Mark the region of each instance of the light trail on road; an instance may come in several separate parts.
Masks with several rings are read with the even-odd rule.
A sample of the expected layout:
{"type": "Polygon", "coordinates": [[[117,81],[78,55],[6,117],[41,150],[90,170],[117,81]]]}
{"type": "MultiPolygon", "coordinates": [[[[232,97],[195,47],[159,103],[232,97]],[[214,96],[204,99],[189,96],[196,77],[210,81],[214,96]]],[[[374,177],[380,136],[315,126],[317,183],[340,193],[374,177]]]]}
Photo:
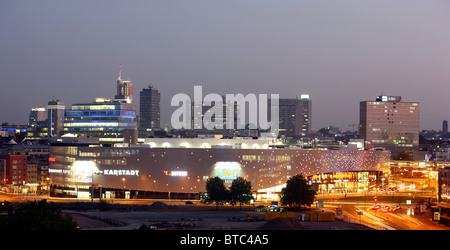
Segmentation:
{"type": "Polygon", "coordinates": [[[376,220],[375,224],[379,225],[389,230],[396,230],[396,229],[381,222],[385,219],[382,219],[367,212],[365,212],[361,210],[358,210],[363,212],[363,216],[364,215],[373,219],[374,220],[376,220]]]}

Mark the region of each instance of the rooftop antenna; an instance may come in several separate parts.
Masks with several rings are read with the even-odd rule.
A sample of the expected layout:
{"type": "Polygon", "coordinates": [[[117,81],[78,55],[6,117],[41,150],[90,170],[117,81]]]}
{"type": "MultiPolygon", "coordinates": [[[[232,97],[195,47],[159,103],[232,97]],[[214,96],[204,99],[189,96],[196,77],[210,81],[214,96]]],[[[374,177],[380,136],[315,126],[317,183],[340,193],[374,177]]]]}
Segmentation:
{"type": "Polygon", "coordinates": [[[120,63],[119,68],[119,75],[118,80],[121,80],[121,70],[122,68],[120,63]]]}

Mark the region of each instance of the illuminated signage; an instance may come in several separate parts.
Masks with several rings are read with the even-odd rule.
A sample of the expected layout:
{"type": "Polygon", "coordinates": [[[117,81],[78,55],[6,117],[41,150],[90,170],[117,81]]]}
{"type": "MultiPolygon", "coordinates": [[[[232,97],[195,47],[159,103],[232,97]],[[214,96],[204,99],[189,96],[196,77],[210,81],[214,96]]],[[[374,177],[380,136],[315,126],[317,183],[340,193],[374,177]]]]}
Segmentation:
{"type": "Polygon", "coordinates": [[[169,171],[164,171],[164,174],[168,176],[187,176],[187,171],[170,171],[170,174],[169,171]]]}
{"type": "Polygon", "coordinates": [[[237,178],[237,169],[222,169],[220,170],[219,171],[219,178],[223,180],[233,180],[237,178]]]}
{"type": "Polygon", "coordinates": [[[124,176],[139,176],[139,170],[115,170],[105,169],[103,172],[104,175],[124,176]]]}
{"type": "Polygon", "coordinates": [[[114,148],[116,149],[105,149],[104,153],[109,153],[114,155],[115,154],[120,156],[131,155],[139,155],[139,149],[120,149],[114,148]]]}
{"type": "Polygon", "coordinates": [[[235,162],[218,162],[218,167],[217,165],[218,171],[218,177],[223,180],[233,180],[237,179],[238,173],[239,164],[238,164],[235,162]]]}
{"type": "Polygon", "coordinates": [[[76,182],[88,183],[92,182],[92,178],[93,172],[95,169],[95,163],[88,161],[76,161],[73,165],[72,167],[74,171],[75,177],[76,182]]]}
{"type": "Polygon", "coordinates": [[[50,162],[56,162],[56,158],[54,157],[49,157],[48,160],[50,162]]]}
{"type": "Polygon", "coordinates": [[[187,171],[171,171],[171,176],[187,176],[187,171]]]}
{"type": "Polygon", "coordinates": [[[66,174],[73,173],[73,170],[65,169],[57,169],[51,168],[47,171],[50,173],[57,173],[66,174]]]}

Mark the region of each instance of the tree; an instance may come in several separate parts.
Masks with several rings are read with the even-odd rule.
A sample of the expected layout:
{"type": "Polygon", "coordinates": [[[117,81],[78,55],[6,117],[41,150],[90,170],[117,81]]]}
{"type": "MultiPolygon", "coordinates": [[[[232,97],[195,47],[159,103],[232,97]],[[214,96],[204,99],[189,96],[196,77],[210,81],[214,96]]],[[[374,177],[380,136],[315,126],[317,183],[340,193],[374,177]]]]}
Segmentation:
{"type": "Polygon", "coordinates": [[[287,180],[286,187],[282,189],[281,194],[281,202],[283,205],[287,205],[291,207],[295,207],[297,209],[304,205],[310,206],[313,202],[317,191],[312,190],[310,186],[302,175],[299,174],[287,180]]]}
{"type": "Polygon", "coordinates": [[[2,213],[0,220],[0,229],[5,230],[74,230],[78,229],[78,224],[69,216],[63,216],[61,210],[52,204],[48,204],[46,200],[22,203],[15,207],[12,206],[7,203],[2,203],[1,209],[2,213]]]}
{"type": "Polygon", "coordinates": [[[206,183],[206,191],[208,195],[207,200],[211,202],[215,202],[216,204],[216,210],[218,210],[218,205],[228,200],[229,194],[229,193],[224,184],[224,181],[218,177],[213,177],[215,178],[210,178],[206,183]]]}
{"type": "Polygon", "coordinates": [[[252,190],[251,192],[252,187],[250,182],[241,177],[236,178],[238,179],[233,180],[232,184],[230,188],[231,197],[231,201],[233,205],[239,202],[240,206],[240,210],[243,203],[248,203],[252,198],[252,190]]]}

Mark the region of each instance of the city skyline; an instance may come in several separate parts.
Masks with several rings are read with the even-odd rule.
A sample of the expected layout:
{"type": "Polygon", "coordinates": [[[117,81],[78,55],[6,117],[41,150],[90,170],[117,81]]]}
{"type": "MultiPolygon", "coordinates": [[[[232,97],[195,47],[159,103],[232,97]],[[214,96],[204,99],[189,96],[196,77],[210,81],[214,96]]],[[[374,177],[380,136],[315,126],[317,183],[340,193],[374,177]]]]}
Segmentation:
{"type": "Polygon", "coordinates": [[[344,0],[338,4],[331,1],[319,1],[312,3],[301,1],[288,1],[281,4],[274,1],[218,2],[199,1],[185,2],[169,1],[129,2],[59,2],[5,1],[0,4],[0,30],[3,35],[0,45],[4,49],[0,64],[2,83],[0,103],[1,122],[26,124],[30,109],[43,106],[55,96],[69,106],[76,103],[90,102],[97,97],[114,98],[119,64],[123,66],[122,79],[133,81],[135,98],[142,89],[151,84],[161,93],[161,126],[170,125],[170,100],[176,93],[185,93],[192,96],[194,85],[202,85],[207,93],[279,94],[281,98],[294,98],[303,94],[309,94],[313,103],[312,130],[334,125],[343,130],[351,129],[350,124],[357,124],[359,120],[359,102],[373,99],[380,94],[402,96],[404,101],[420,102],[420,129],[441,129],[442,121],[450,118],[448,93],[450,76],[450,32],[445,24],[450,23],[450,3],[442,1],[369,1],[362,3],[344,0]]]}

